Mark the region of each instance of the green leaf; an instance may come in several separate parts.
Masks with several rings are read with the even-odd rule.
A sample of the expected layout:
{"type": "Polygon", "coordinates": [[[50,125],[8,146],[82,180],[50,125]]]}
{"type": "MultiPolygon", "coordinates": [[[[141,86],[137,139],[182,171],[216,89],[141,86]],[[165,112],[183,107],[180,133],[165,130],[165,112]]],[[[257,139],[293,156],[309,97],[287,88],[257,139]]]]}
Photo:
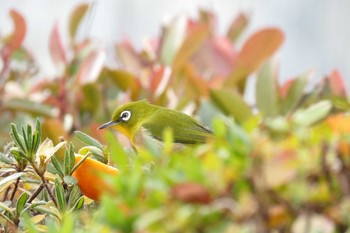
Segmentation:
{"type": "Polygon", "coordinates": [[[91,155],[91,153],[87,153],[76,165],[72,168],[70,176],[71,175],[74,173],[74,172],[86,159],[87,158],[91,155]]]}
{"type": "Polygon", "coordinates": [[[71,174],[71,170],[74,166],[75,161],[74,148],[72,144],[70,144],[68,149],[66,149],[66,151],[64,159],[64,165],[65,173],[63,174],[67,175],[71,174]]]}
{"type": "Polygon", "coordinates": [[[26,148],[25,152],[26,151],[28,153],[27,156],[29,156],[30,152],[30,145],[28,141],[28,136],[23,126],[21,127],[22,131],[23,138],[24,140],[23,139],[24,143],[24,144],[26,148]]]}
{"type": "Polygon", "coordinates": [[[35,129],[36,127],[35,137],[33,141],[34,144],[33,151],[35,154],[36,152],[37,151],[41,141],[42,132],[41,131],[41,124],[39,119],[37,117],[36,122],[36,124],[35,129]]]}
{"type": "Polygon", "coordinates": [[[10,135],[12,139],[16,146],[20,148],[23,152],[26,152],[26,149],[24,143],[23,137],[20,136],[18,132],[17,128],[15,124],[11,123],[11,131],[10,135]]]}
{"type": "Polygon", "coordinates": [[[64,175],[62,167],[60,163],[56,157],[54,156],[52,156],[51,159],[52,164],[59,175],[61,177],[65,176],[64,175]]]}
{"type": "Polygon", "coordinates": [[[69,21],[69,34],[72,41],[74,41],[77,32],[80,24],[86,13],[89,8],[89,5],[85,3],[84,3],[75,8],[75,9],[71,15],[69,21]]]}
{"type": "Polygon", "coordinates": [[[2,103],[2,107],[6,110],[12,111],[23,112],[24,112],[41,116],[48,117],[55,117],[56,115],[54,112],[54,108],[51,106],[46,105],[26,99],[10,99],[2,103]]]}
{"type": "Polygon", "coordinates": [[[85,144],[94,146],[102,150],[103,150],[103,147],[100,142],[99,142],[95,139],[88,135],[80,131],[75,131],[75,135],[77,136],[79,140],[85,143],[85,144]]]}
{"type": "Polygon", "coordinates": [[[268,117],[272,117],[278,115],[279,111],[279,94],[276,71],[273,68],[273,64],[270,62],[266,62],[258,74],[256,85],[256,104],[258,108],[264,116],[268,117]]]}
{"type": "Polygon", "coordinates": [[[17,201],[16,208],[17,216],[19,217],[21,214],[23,210],[25,205],[27,202],[28,198],[28,194],[25,192],[23,192],[20,197],[19,197],[17,201]]]}
{"type": "Polygon", "coordinates": [[[293,115],[293,119],[296,124],[300,126],[309,126],[319,121],[327,116],[330,111],[332,107],[332,106],[331,102],[327,100],[324,100],[312,105],[306,109],[304,110],[299,110],[293,115]]]}
{"type": "Polygon", "coordinates": [[[66,203],[64,189],[62,185],[56,177],[55,182],[55,193],[57,201],[59,211],[62,212],[64,212],[66,209],[66,203]]]}
{"type": "Polygon", "coordinates": [[[34,208],[34,209],[42,213],[47,213],[45,214],[51,215],[58,219],[59,220],[61,219],[55,212],[51,210],[46,207],[37,206],[35,207],[34,208]]]}
{"type": "Polygon", "coordinates": [[[304,90],[308,82],[308,78],[310,74],[311,73],[306,73],[302,75],[293,80],[289,81],[292,83],[286,85],[290,85],[287,90],[285,94],[285,96],[281,102],[281,104],[282,110],[284,114],[287,114],[296,110],[302,99],[303,98],[304,90]]]}
{"type": "Polygon", "coordinates": [[[83,111],[87,111],[91,113],[92,114],[94,114],[99,111],[99,110],[102,100],[101,92],[97,86],[96,83],[89,83],[82,86],[82,88],[83,98],[79,105],[80,110],[83,111]]]}
{"type": "Polygon", "coordinates": [[[250,117],[252,116],[252,112],[250,108],[247,104],[243,99],[243,98],[237,91],[233,91],[228,89],[220,89],[214,90],[214,89],[210,91],[211,98],[214,104],[226,114],[229,115],[233,116],[238,122],[242,122],[246,120],[250,117]]]}
{"type": "Polygon", "coordinates": [[[33,147],[32,143],[33,139],[32,130],[32,128],[28,123],[27,128],[27,135],[28,145],[29,153],[32,154],[33,152],[33,147]]]}
{"type": "Polygon", "coordinates": [[[72,208],[73,212],[74,211],[81,209],[84,205],[84,198],[82,195],[74,204],[72,208]]]}

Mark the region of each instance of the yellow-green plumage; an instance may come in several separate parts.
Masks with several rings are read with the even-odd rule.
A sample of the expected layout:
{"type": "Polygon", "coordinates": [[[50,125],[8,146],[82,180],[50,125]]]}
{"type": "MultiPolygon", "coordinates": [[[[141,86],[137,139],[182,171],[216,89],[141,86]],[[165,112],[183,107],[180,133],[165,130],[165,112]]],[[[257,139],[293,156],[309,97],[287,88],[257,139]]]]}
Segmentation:
{"type": "Polygon", "coordinates": [[[153,138],[161,141],[163,136],[163,132],[166,128],[170,128],[172,130],[175,143],[188,144],[195,144],[204,143],[206,140],[212,133],[207,129],[202,126],[192,118],[184,113],[158,106],[150,104],[147,101],[143,100],[126,104],[118,108],[114,113],[111,121],[99,127],[99,129],[110,127],[112,127],[124,134],[130,139],[133,144],[135,144],[135,140],[141,131],[146,131],[153,138]]]}

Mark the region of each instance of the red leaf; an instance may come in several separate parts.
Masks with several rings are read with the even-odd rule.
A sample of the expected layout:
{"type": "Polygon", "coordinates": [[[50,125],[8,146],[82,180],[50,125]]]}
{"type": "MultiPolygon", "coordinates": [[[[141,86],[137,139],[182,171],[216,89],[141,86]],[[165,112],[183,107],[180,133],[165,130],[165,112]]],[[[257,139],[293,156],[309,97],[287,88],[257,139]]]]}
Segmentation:
{"type": "Polygon", "coordinates": [[[206,204],[211,203],[212,199],[209,193],[206,188],[199,184],[195,183],[182,183],[175,185],[171,190],[171,195],[175,198],[187,203],[200,204],[206,204]]]}
{"type": "Polygon", "coordinates": [[[49,47],[50,53],[55,65],[61,69],[65,66],[67,62],[65,52],[60,36],[57,22],[56,22],[51,33],[49,43],[49,47]]]}
{"type": "Polygon", "coordinates": [[[138,73],[142,68],[143,64],[142,60],[135,50],[130,41],[129,40],[125,40],[116,44],[116,50],[118,57],[120,61],[125,67],[129,71],[133,71],[131,72],[138,73]]]}
{"type": "Polygon", "coordinates": [[[347,96],[346,89],[343,79],[340,74],[338,70],[334,70],[329,77],[330,88],[331,88],[333,94],[337,95],[338,96],[347,96]]]}
{"type": "Polygon", "coordinates": [[[157,66],[153,68],[150,81],[150,90],[153,96],[157,97],[161,95],[164,91],[170,79],[171,73],[171,71],[169,67],[163,66],[157,66]]]}
{"type": "Polygon", "coordinates": [[[246,41],[241,50],[237,58],[237,61],[235,66],[227,78],[226,84],[230,86],[234,86],[247,77],[251,73],[258,69],[260,65],[274,53],[280,46],[284,40],[284,36],[281,30],[274,28],[268,28],[259,31],[253,35],[246,41]]]}
{"type": "Polygon", "coordinates": [[[16,10],[12,9],[10,12],[10,15],[14,23],[14,30],[10,38],[8,45],[10,49],[11,53],[12,52],[21,47],[23,41],[26,33],[26,25],[25,20],[22,15],[18,12],[16,10]]]}

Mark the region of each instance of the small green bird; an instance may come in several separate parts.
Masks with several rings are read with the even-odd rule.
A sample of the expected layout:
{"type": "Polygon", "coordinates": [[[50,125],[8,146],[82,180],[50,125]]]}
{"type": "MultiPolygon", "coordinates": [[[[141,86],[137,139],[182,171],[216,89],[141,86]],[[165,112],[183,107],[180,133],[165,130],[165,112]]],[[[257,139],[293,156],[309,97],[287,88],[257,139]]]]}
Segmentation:
{"type": "Polygon", "coordinates": [[[100,126],[98,129],[102,129],[111,127],[122,133],[129,138],[132,144],[136,147],[143,142],[145,136],[150,136],[158,141],[162,141],[163,136],[163,132],[166,128],[170,128],[173,133],[174,142],[187,145],[192,144],[198,144],[206,142],[206,139],[212,135],[212,132],[201,125],[189,116],[181,112],[154,105],[150,104],[145,99],[140,101],[132,102],[119,107],[114,113],[112,117],[112,120],[100,126]]]}

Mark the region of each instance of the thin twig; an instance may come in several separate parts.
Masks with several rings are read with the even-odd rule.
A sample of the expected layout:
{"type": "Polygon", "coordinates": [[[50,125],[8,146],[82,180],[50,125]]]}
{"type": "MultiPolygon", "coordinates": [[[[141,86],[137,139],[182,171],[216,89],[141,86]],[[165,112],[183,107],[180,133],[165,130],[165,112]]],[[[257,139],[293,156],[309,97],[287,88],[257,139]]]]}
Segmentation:
{"type": "Polygon", "coordinates": [[[38,188],[33,194],[28,201],[28,203],[31,203],[38,195],[42,190],[44,187],[44,186],[42,183],[38,188]]]}
{"type": "Polygon", "coordinates": [[[13,191],[10,199],[12,203],[13,200],[16,192],[17,192],[18,186],[20,179],[20,178],[19,176],[16,180],[14,189],[13,190],[13,191]]]}
{"type": "Polygon", "coordinates": [[[48,185],[47,186],[47,182],[44,176],[42,176],[44,175],[40,176],[42,181],[42,183],[46,189],[51,199],[55,205],[57,207],[58,207],[56,199],[53,194],[48,185]]]}
{"type": "Polygon", "coordinates": [[[6,189],[4,194],[3,197],[3,201],[4,203],[7,199],[7,195],[8,197],[9,192],[11,189],[11,187],[7,187],[7,189],[6,189]]]}

